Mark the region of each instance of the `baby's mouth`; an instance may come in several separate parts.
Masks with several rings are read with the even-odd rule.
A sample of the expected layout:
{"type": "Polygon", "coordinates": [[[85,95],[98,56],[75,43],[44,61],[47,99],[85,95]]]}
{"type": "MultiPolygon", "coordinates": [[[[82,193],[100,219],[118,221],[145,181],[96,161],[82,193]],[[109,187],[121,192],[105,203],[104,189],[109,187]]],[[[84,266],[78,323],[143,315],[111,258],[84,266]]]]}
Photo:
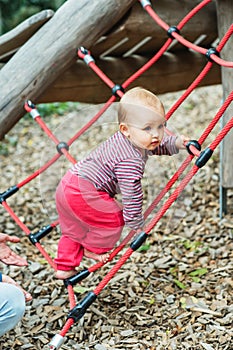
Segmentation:
{"type": "Polygon", "coordinates": [[[161,143],[160,142],[158,139],[157,141],[153,141],[151,144],[151,145],[156,146],[157,146],[161,143]]]}

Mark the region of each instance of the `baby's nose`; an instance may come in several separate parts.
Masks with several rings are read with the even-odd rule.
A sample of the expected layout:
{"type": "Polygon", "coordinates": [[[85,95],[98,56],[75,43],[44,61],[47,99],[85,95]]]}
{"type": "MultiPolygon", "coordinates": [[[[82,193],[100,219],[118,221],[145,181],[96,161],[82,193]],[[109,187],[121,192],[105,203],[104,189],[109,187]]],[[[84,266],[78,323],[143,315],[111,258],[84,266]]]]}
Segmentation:
{"type": "Polygon", "coordinates": [[[159,135],[157,130],[156,129],[152,129],[151,131],[151,135],[155,138],[158,138],[159,135]]]}

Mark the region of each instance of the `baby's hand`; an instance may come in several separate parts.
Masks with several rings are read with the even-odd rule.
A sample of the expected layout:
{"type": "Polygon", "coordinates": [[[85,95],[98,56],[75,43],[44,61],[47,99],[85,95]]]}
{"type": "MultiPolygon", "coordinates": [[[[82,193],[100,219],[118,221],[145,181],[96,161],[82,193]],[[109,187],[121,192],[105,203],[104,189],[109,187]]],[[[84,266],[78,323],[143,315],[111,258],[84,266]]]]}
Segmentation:
{"type": "Polygon", "coordinates": [[[180,149],[186,149],[186,145],[190,140],[191,139],[186,136],[182,135],[178,136],[177,137],[175,143],[177,148],[180,149]]]}

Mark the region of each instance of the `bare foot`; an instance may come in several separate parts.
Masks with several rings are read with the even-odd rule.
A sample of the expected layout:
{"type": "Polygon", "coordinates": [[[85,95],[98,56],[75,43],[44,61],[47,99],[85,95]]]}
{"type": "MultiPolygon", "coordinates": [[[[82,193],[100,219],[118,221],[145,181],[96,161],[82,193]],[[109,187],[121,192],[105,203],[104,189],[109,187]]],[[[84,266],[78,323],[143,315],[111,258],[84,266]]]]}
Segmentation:
{"type": "Polygon", "coordinates": [[[77,274],[77,272],[74,268],[74,270],[65,271],[61,270],[57,270],[55,276],[57,277],[55,278],[61,279],[63,280],[71,277],[76,274],[77,274]]]}
{"type": "Polygon", "coordinates": [[[84,256],[88,258],[95,259],[93,260],[99,261],[103,263],[106,263],[108,260],[110,256],[110,253],[98,254],[92,252],[85,249],[84,250],[84,256]]]}

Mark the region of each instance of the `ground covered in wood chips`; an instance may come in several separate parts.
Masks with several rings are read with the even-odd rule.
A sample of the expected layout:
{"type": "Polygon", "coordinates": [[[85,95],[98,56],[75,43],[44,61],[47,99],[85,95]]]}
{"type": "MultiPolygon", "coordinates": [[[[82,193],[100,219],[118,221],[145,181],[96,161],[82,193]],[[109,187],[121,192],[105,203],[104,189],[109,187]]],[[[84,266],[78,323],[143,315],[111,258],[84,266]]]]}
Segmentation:
{"type": "MultiPolygon", "coordinates": [[[[60,349],[90,350],[124,350],[128,349],[163,350],[189,349],[206,350],[233,350],[233,282],[232,278],[233,264],[233,225],[232,214],[233,192],[228,190],[228,203],[229,213],[220,220],[219,215],[219,147],[209,161],[194,177],[171,207],[150,233],[141,250],[135,252],[117,273],[86,312],[83,318],[70,328],[60,349]]],[[[22,242],[12,248],[27,259],[30,266],[21,269],[13,267],[0,266],[3,270],[16,280],[33,295],[33,300],[28,303],[25,315],[21,323],[13,330],[1,338],[0,349],[49,349],[48,343],[64,326],[69,310],[69,299],[64,284],[54,278],[54,272],[37,248],[30,243],[25,233],[18,227],[1,205],[0,210],[0,223],[1,231],[19,236],[22,242]]],[[[43,165],[56,154],[56,148],[36,123],[27,116],[15,126],[1,144],[1,165],[0,192],[22,181],[43,165]]],[[[54,194],[58,181],[70,165],[62,156],[56,163],[9,198],[7,202],[32,233],[57,219],[54,200],[54,194]]],[[[196,89],[169,121],[168,128],[177,133],[185,134],[194,139],[198,139],[221,105],[222,93],[220,86],[196,89]]],[[[187,156],[187,152],[182,152],[177,156],[151,158],[148,162],[143,182],[145,194],[144,209],[148,207],[187,156]]],[[[78,104],[74,110],[64,115],[55,115],[43,118],[60,141],[66,141],[93,117],[100,107],[78,104]]],[[[79,160],[98,144],[117,129],[115,104],[86,132],[70,147],[70,153],[79,160]]],[[[117,261],[118,257],[74,287],[78,302],[84,297],[89,290],[93,290],[117,261]]],[[[58,227],[41,241],[46,251],[54,258],[60,233],[58,227]]],[[[182,93],[160,95],[167,111],[182,93]]],[[[218,124],[204,144],[204,148],[209,145],[219,131],[220,127],[218,124]]],[[[149,217],[148,222],[157,212],[173,191],[169,191],[149,217]]],[[[81,269],[93,265],[93,261],[83,260],[81,269]]],[[[124,236],[129,232],[125,229],[124,236]]]]}

